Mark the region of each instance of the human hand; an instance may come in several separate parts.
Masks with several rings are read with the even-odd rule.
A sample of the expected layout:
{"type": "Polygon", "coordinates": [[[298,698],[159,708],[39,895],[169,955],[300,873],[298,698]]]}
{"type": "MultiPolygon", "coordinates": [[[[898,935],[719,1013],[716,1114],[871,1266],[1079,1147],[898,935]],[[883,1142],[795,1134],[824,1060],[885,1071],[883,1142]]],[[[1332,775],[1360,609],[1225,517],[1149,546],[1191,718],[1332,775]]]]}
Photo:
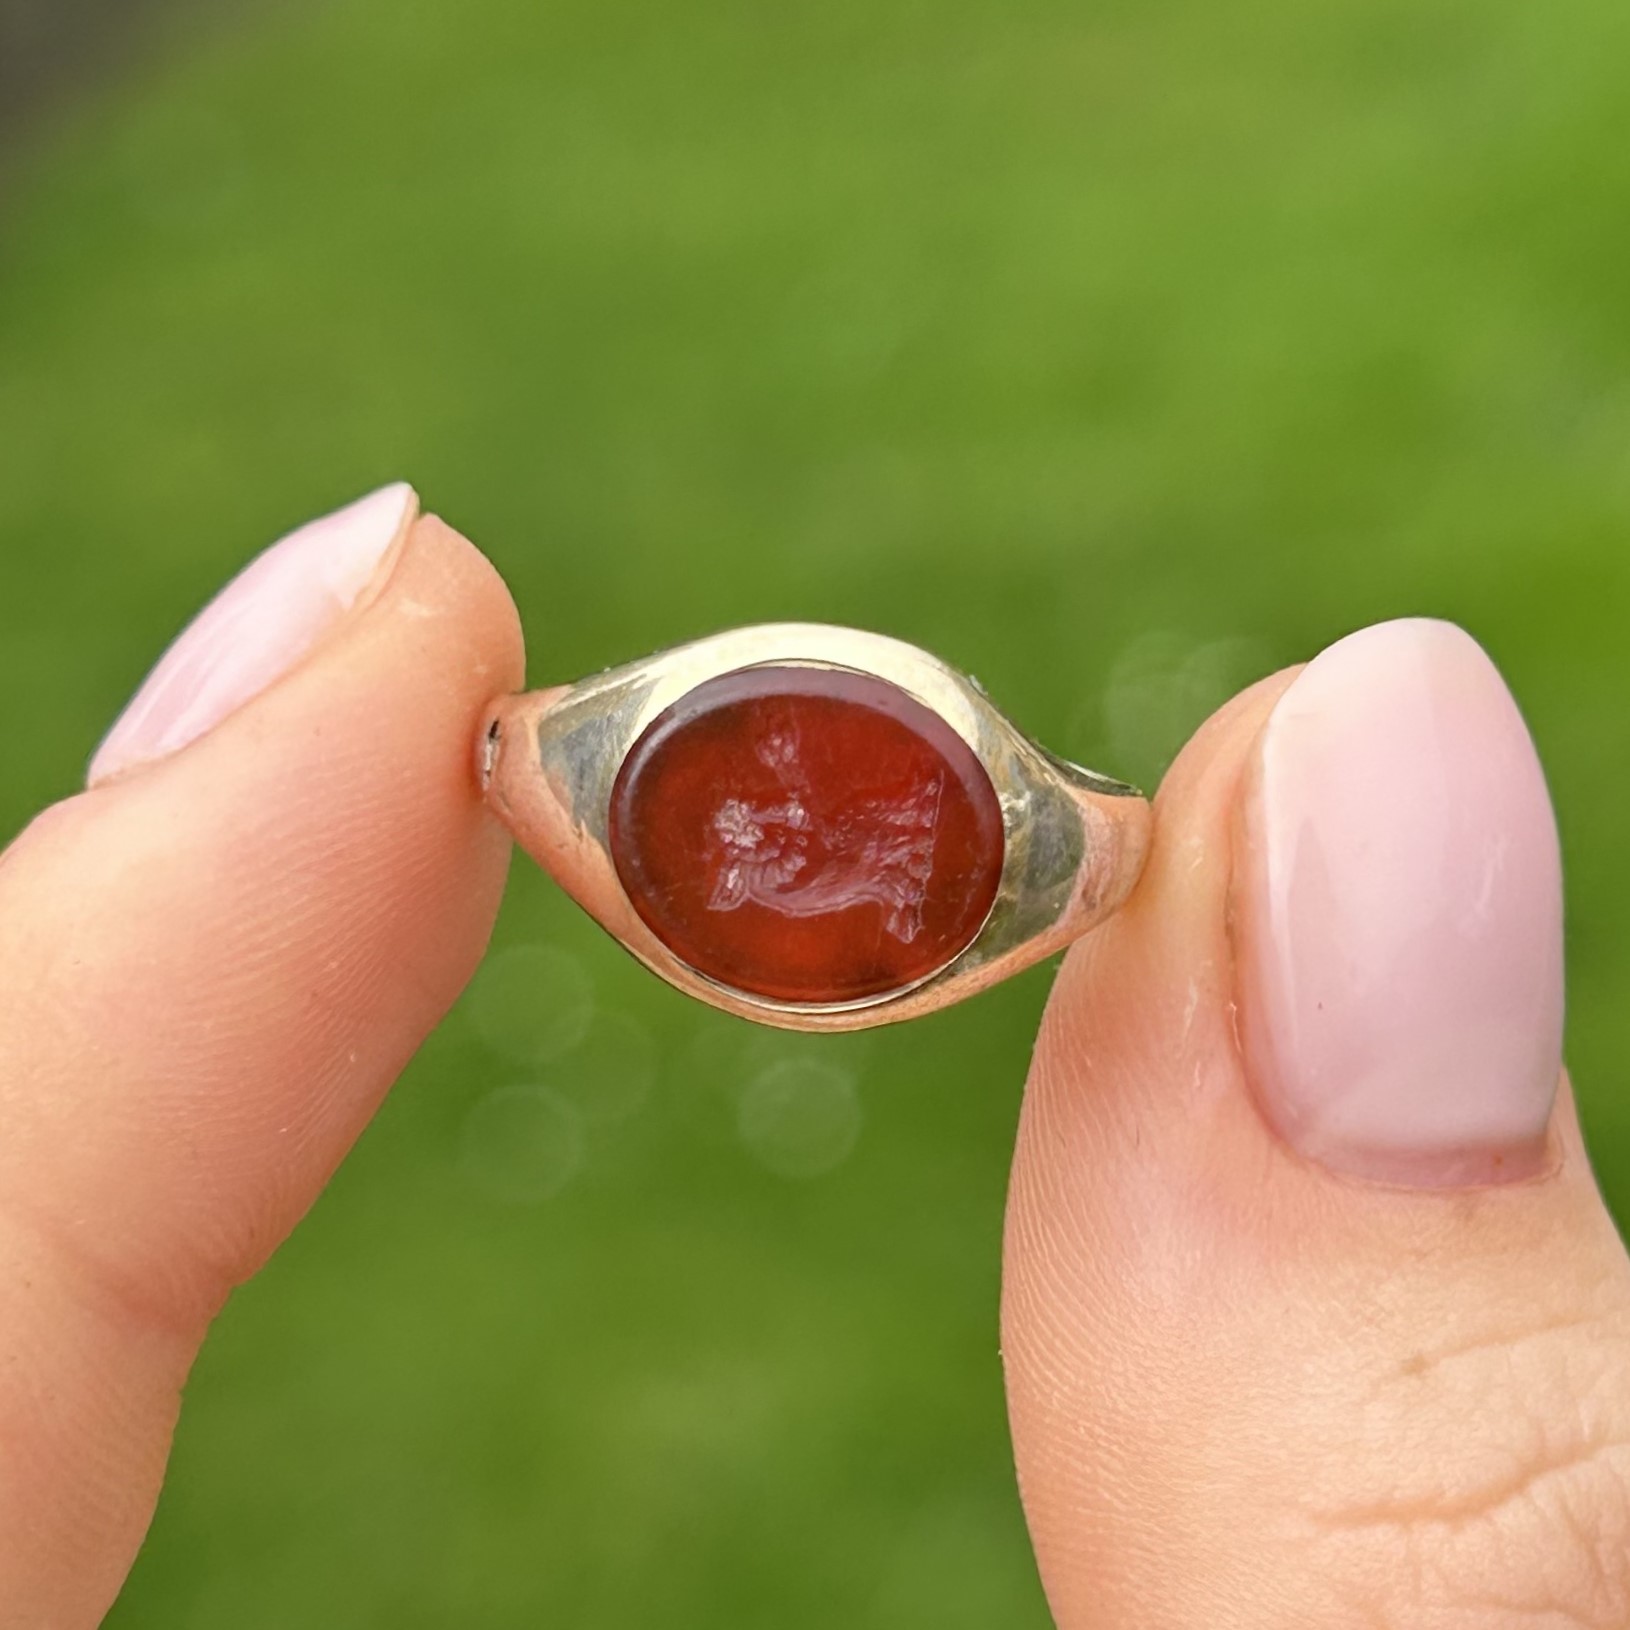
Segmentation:
{"type": "MultiPolygon", "coordinates": [[[[1014,1175],[1003,1321],[1018,1472],[1060,1630],[1384,1626],[1452,1630],[1630,1625],[1630,1268],[1590,1177],[1560,1067],[1561,971],[1554,827],[1527,736],[1493,670],[1463,635],[1418,623],[1372,631],[1240,697],[1199,733],[1162,789],[1150,869],[1130,905],[1065,960],[1032,1067],[1014,1175]]],[[[501,582],[472,547],[393,488],[267,555],[176,647],[97,758],[91,792],[45,813],[0,859],[0,1310],[7,1336],[0,1397],[0,1628],[93,1626],[114,1597],[150,1519],[187,1370],[214,1312],[292,1228],[481,956],[503,884],[509,843],[478,802],[471,744],[486,703],[522,680],[519,624],[501,582]]]]}

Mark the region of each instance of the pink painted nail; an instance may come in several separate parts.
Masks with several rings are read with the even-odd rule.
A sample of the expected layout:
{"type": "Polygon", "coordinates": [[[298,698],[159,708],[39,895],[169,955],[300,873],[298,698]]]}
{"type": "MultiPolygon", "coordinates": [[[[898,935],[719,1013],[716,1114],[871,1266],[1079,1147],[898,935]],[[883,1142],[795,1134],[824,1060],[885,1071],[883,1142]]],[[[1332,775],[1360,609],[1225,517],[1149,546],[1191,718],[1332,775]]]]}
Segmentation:
{"type": "Polygon", "coordinates": [[[166,757],[193,743],[292,669],[373,582],[382,561],[417,511],[413,489],[398,483],[291,534],[265,552],[226,587],[169,649],[111,730],[92,762],[88,778],[91,787],[166,757]]]}
{"type": "Polygon", "coordinates": [[[1558,836],[1541,766],[1517,706],[1490,660],[1469,636],[1447,623],[1407,620],[1367,629],[1326,650],[1296,679],[1269,717],[1246,786],[1236,902],[1243,1042],[1249,1071],[1267,1118],[1296,1149],[1330,1168],[1379,1181],[1444,1188],[1531,1175],[1544,1159],[1546,1129],[1560,1074],[1563,1015],[1562,896],[1558,836]]]}

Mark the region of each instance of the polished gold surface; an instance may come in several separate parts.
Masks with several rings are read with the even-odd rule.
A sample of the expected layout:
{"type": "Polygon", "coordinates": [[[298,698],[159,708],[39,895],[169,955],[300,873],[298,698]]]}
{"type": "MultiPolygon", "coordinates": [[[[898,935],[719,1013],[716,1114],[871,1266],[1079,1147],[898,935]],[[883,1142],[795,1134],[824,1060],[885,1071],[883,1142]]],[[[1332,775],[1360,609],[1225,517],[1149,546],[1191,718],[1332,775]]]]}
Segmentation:
{"type": "Polygon", "coordinates": [[[1021,733],[972,680],[913,645],[861,630],[814,624],[771,624],[732,630],[618,667],[573,685],[505,699],[494,708],[481,742],[480,774],[487,798],[529,853],[595,918],[645,964],[677,987],[724,1010],[767,1024],[807,1031],[851,1030],[917,1016],[963,998],[1059,950],[1100,922],[1126,898],[1141,871],[1149,841],[1150,806],[1136,790],[1054,757],[1021,733]],[[643,923],[624,893],[610,855],[607,826],[612,787],[625,756],[655,717],[698,685],[726,673],[771,664],[848,669],[884,678],[940,715],[976,752],[1000,798],[1006,844],[997,898],[977,938],[946,965],[914,986],[849,1004],[799,1005],[768,1000],[721,985],[674,956],[643,923]]]}

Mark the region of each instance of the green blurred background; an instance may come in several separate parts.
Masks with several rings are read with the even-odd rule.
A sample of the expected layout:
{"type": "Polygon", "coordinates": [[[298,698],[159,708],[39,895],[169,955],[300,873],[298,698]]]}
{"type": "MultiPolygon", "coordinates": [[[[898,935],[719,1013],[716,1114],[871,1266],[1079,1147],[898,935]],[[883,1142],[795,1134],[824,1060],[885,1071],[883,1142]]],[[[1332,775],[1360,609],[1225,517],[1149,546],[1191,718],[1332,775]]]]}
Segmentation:
{"type": "MultiPolygon", "coordinates": [[[[793,615],[899,633],[966,667],[1049,745],[1153,783],[1187,732],[1234,687],[1371,619],[1423,611],[1462,620],[1494,651],[1526,706],[1558,793],[1570,869],[1571,1055],[1606,1186],[1630,1206],[1630,1101],[1623,1096],[1630,737],[1630,10],[1621,1],[1301,0],[682,0],[262,0],[227,14],[162,7],[67,96],[12,73],[0,166],[0,824],[72,789],[93,743],[174,629],[255,548],[308,516],[403,475],[495,557],[526,614],[536,680],[563,678],[724,625],[793,615]]],[[[1048,1619],[1026,1547],[1007,1449],[994,1319],[1005,1162],[1046,969],[932,1020],[869,1036],[800,1042],[712,1016],[646,977],[523,865],[488,966],[294,1242],[230,1307],[196,1374],[157,1526],[112,1623],[119,1630],[599,1626],[1040,1630],[1048,1619]]],[[[7,0],[14,65],[28,0],[7,0]]]]}

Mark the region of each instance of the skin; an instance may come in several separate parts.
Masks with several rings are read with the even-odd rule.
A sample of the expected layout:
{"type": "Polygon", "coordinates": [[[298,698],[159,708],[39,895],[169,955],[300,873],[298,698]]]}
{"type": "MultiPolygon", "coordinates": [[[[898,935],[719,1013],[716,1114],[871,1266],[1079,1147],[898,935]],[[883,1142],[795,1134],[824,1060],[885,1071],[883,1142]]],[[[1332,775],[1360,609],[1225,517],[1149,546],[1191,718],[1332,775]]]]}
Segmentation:
{"type": "MultiPolygon", "coordinates": [[[[1284,675],[1242,696],[1199,733],[1161,790],[1150,870],[1128,908],[1068,956],[1041,1029],[1015,1158],[1002,1317],[1011,1415],[1023,1497],[1059,1630],[1346,1626],[1450,1630],[1622,1630],[1630,1621],[1630,1265],[1597,1194],[1564,1092],[1542,1175],[1495,1189],[1425,1193],[1346,1181],[1298,1159],[1256,1111],[1234,1031],[1229,905],[1240,778],[1284,675]]],[[[480,806],[470,748],[488,702],[522,683],[522,636],[509,595],[480,554],[430,518],[409,535],[387,583],[286,677],[185,751],[45,812],[0,859],[0,1443],[0,1628],[95,1626],[116,1595],[151,1519],[188,1368],[220,1305],[292,1229],[481,958],[504,883],[510,840],[480,806]]]]}

